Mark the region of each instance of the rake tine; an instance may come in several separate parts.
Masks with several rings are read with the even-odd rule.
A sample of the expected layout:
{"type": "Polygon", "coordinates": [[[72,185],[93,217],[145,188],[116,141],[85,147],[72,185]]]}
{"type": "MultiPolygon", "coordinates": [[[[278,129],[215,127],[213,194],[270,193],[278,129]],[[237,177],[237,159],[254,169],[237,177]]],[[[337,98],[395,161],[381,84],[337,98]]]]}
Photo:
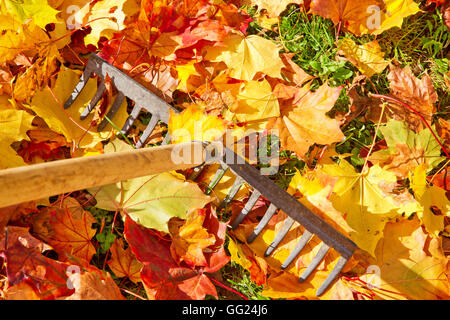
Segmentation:
{"type": "Polygon", "coordinates": [[[299,278],[299,282],[302,282],[306,280],[323,259],[328,251],[330,247],[327,244],[323,243],[318,252],[306,269],[299,278]]]}
{"type": "Polygon", "coordinates": [[[283,263],[281,267],[283,269],[287,268],[297,256],[306,245],[311,238],[313,234],[306,230],[305,230],[295,247],[288,257],[283,263]]]}
{"type": "Polygon", "coordinates": [[[319,288],[316,293],[316,297],[322,295],[333,281],[339,274],[347,262],[348,260],[345,258],[341,256],[333,269],[319,288]]]}
{"type": "Polygon", "coordinates": [[[132,110],[131,114],[130,114],[122,128],[122,133],[125,134],[129,131],[135,121],[139,115],[140,112],[142,108],[140,106],[136,105],[132,110]]]}
{"type": "Polygon", "coordinates": [[[223,201],[221,203],[218,208],[218,210],[220,210],[224,208],[229,204],[239,191],[243,183],[244,182],[242,178],[238,177],[237,176],[230,190],[223,201]]]}
{"type": "Polygon", "coordinates": [[[146,141],[149,137],[152,132],[159,121],[159,118],[156,116],[152,116],[149,123],[144,131],[141,136],[135,147],[139,149],[140,148],[144,145],[146,141]]]}
{"type": "Polygon", "coordinates": [[[277,208],[274,204],[271,203],[269,207],[263,217],[260,221],[259,223],[248,238],[246,243],[252,243],[260,233],[270,220],[274,214],[276,212],[277,208]]]}
{"type": "MultiPolygon", "coordinates": [[[[116,97],[109,111],[106,116],[108,119],[112,119],[115,114],[118,110],[122,103],[125,97],[125,95],[121,92],[119,92],[116,97]]],[[[101,123],[98,125],[97,129],[98,131],[102,131],[105,128],[109,122],[105,119],[103,119],[101,123]]]]}
{"type": "Polygon", "coordinates": [[[224,175],[228,168],[227,166],[221,163],[221,165],[219,169],[218,169],[213,177],[210,182],[205,193],[205,194],[209,195],[211,192],[219,182],[224,175]]]}
{"type": "Polygon", "coordinates": [[[166,145],[170,143],[171,137],[169,133],[167,132],[165,137],[164,138],[164,139],[161,144],[162,145],[166,145]]]}
{"type": "Polygon", "coordinates": [[[72,92],[71,96],[67,100],[64,105],[64,109],[66,109],[70,107],[81,92],[84,88],[88,81],[92,73],[91,69],[88,64],[88,66],[85,70],[81,76],[79,81],[78,83],[72,92]]]}
{"type": "Polygon", "coordinates": [[[102,80],[94,96],[87,107],[85,108],[80,116],[80,119],[83,120],[87,117],[92,110],[97,104],[100,100],[106,88],[104,81],[105,80],[102,80]]]}
{"type": "Polygon", "coordinates": [[[239,214],[232,223],[231,228],[234,229],[240,224],[249,212],[253,207],[261,195],[259,191],[255,189],[244,207],[239,214]]]}
{"type": "Polygon", "coordinates": [[[283,225],[280,231],[275,237],[273,241],[266,250],[264,254],[265,257],[269,256],[284,238],[292,226],[294,224],[295,220],[288,216],[283,225]]]}

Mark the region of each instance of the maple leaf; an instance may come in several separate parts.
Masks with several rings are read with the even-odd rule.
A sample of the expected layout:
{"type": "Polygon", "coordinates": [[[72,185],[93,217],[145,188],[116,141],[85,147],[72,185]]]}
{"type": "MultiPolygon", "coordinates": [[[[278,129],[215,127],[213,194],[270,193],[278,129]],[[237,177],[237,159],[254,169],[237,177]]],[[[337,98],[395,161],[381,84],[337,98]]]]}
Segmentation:
{"type": "Polygon", "coordinates": [[[84,211],[78,202],[74,199],[69,197],[61,201],[61,207],[47,207],[34,217],[33,228],[33,232],[40,238],[52,246],[59,255],[61,261],[70,261],[74,259],[81,265],[88,265],[96,250],[91,242],[91,240],[97,231],[90,226],[96,221],[90,212],[84,211]]]}
{"type": "Polygon", "coordinates": [[[212,245],[216,242],[214,235],[209,234],[206,228],[203,227],[206,213],[206,209],[198,209],[186,215],[186,220],[183,222],[177,222],[173,221],[169,222],[169,230],[172,236],[173,241],[172,244],[171,249],[174,255],[179,257],[177,260],[186,262],[190,266],[207,266],[207,261],[203,254],[203,250],[212,245]]]}
{"type": "Polygon", "coordinates": [[[205,267],[204,272],[214,272],[218,270],[230,260],[224,251],[223,246],[225,240],[226,224],[219,221],[214,209],[209,205],[204,209],[199,209],[189,214],[185,221],[173,220],[169,221],[169,229],[172,236],[171,252],[176,261],[184,262],[191,267],[205,267]]]}
{"type": "Polygon", "coordinates": [[[133,253],[130,248],[124,249],[123,240],[119,238],[115,240],[110,249],[111,254],[111,258],[108,262],[109,266],[113,272],[117,277],[127,277],[135,283],[141,281],[140,272],[142,268],[142,264],[138,261],[136,259],[133,253]]]}
{"type": "Polygon", "coordinates": [[[189,211],[196,208],[200,208],[213,199],[203,194],[196,184],[185,181],[169,173],[162,173],[162,174],[137,178],[113,184],[90,190],[95,196],[97,203],[96,207],[107,210],[113,211],[120,210],[125,212],[140,224],[147,227],[163,231],[168,232],[167,223],[171,217],[179,217],[184,218],[189,211]]]}
{"type": "Polygon", "coordinates": [[[3,152],[3,154],[0,158],[0,169],[15,167],[26,165],[23,160],[11,146],[14,141],[19,141],[23,139],[28,140],[27,131],[33,128],[32,126],[33,116],[23,110],[9,109],[4,110],[0,110],[0,148],[3,152]]]}
{"type": "Polygon", "coordinates": [[[84,39],[86,45],[91,44],[96,46],[101,36],[109,38],[112,37],[113,33],[125,29],[124,23],[127,16],[132,16],[138,12],[137,4],[130,0],[98,0],[92,7],[90,2],[88,3],[75,14],[75,19],[84,23],[89,23],[91,31],[84,39]]]}
{"type": "MultiPolygon", "coordinates": [[[[275,299],[305,299],[317,300],[316,291],[328,276],[329,272],[321,271],[315,271],[310,276],[311,280],[307,282],[299,283],[297,277],[289,273],[282,273],[270,278],[261,293],[261,295],[275,299]]],[[[325,300],[353,300],[353,291],[349,287],[344,285],[342,280],[338,279],[337,281],[333,282],[324,294],[319,298],[325,300]]]]}
{"type": "Polygon", "coordinates": [[[367,26],[373,13],[373,12],[367,8],[373,8],[373,10],[384,10],[384,2],[380,0],[364,0],[360,1],[336,0],[312,0],[310,12],[332,20],[335,25],[340,24],[349,31],[358,36],[367,32],[367,26]]]}
{"type": "Polygon", "coordinates": [[[238,121],[242,122],[266,119],[272,117],[278,117],[280,114],[279,106],[277,97],[272,92],[271,86],[267,80],[263,79],[262,81],[248,81],[244,84],[242,86],[236,97],[238,101],[238,105],[235,107],[230,109],[235,115],[238,121]]]}
{"type": "Polygon", "coordinates": [[[441,245],[441,240],[437,239],[430,239],[423,231],[417,218],[409,220],[403,219],[397,222],[391,222],[385,225],[384,236],[379,242],[375,252],[376,264],[380,269],[380,274],[376,273],[372,275],[371,283],[376,287],[372,290],[380,299],[448,299],[450,291],[448,280],[445,275],[448,259],[443,255],[441,245]]]}
{"type": "Polygon", "coordinates": [[[443,231],[445,226],[444,222],[445,216],[449,216],[450,208],[450,202],[446,195],[446,190],[434,185],[430,187],[427,183],[426,176],[426,168],[423,164],[415,168],[413,176],[411,180],[411,187],[416,198],[422,207],[422,211],[418,212],[418,216],[424,225],[427,231],[433,236],[438,237],[441,231],[443,231]]]}
{"type": "Polygon", "coordinates": [[[381,50],[377,40],[366,43],[362,45],[358,45],[350,38],[345,38],[340,40],[339,41],[339,48],[345,57],[361,71],[365,76],[371,77],[375,74],[381,73],[390,63],[383,58],[384,54],[381,50]]]}
{"type": "Polygon", "coordinates": [[[385,1],[386,9],[382,11],[375,11],[375,7],[371,12],[373,14],[371,24],[367,23],[367,33],[377,35],[382,33],[394,27],[402,27],[403,20],[408,16],[413,15],[421,11],[418,4],[412,0],[389,0],[385,1]]]}
{"type": "MultiPolygon", "coordinates": [[[[76,143],[79,148],[93,148],[101,141],[109,138],[115,129],[109,124],[100,132],[92,128],[91,123],[95,113],[91,113],[85,120],[80,120],[80,114],[91,100],[97,89],[94,78],[89,80],[83,90],[68,110],[63,109],[63,104],[71,94],[73,89],[79,81],[80,73],[68,69],[59,72],[53,89],[48,87],[37,93],[31,101],[30,108],[39,116],[44,119],[50,128],[56,132],[63,134],[66,138],[68,142],[76,143]]],[[[124,123],[128,115],[124,106],[126,102],[124,103],[112,121],[119,123],[124,123]]]]}
{"type": "MultiPolygon", "coordinates": [[[[391,96],[407,104],[418,112],[426,122],[431,123],[431,118],[435,110],[434,104],[438,98],[430,77],[426,74],[420,79],[416,78],[412,72],[409,66],[402,68],[391,65],[388,77],[390,84],[391,96]]],[[[395,103],[389,102],[385,110],[382,122],[387,122],[389,118],[400,121],[404,121],[408,124],[410,129],[416,132],[423,130],[426,126],[423,122],[422,118],[405,106],[395,103]]],[[[381,105],[369,106],[369,119],[375,122],[379,121],[381,110],[381,105]]]]}
{"type": "Polygon", "coordinates": [[[109,273],[100,270],[90,265],[88,268],[79,273],[72,273],[69,278],[75,291],[72,295],[64,298],[64,300],[126,300],[121,293],[119,288],[109,273]]]}
{"type": "Polygon", "coordinates": [[[282,0],[278,1],[262,0],[251,0],[249,4],[256,5],[257,5],[259,10],[264,9],[265,9],[269,12],[269,16],[278,18],[282,12],[286,9],[289,4],[296,4],[301,5],[306,1],[302,0],[282,0]]]}
{"type": "Polygon", "coordinates": [[[58,64],[61,60],[57,46],[50,42],[40,44],[36,45],[39,57],[25,72],[16,81],[13,88],[13,95],[16,100],[21,101],[29,101],[36,91],[41,89],[48,85],[49,81],[55,76],[59,69],[59,65],[58,64]]]}
{"type": "Polygon", "coordinates": [[[245,269],[250,272],[251,280],[258,285],[264,285],[267,281],[268,265],[264,258],[261,257],[252,252],[247,246],[239,244],[229,237],[228,247],[227,248],[231,255],[230,259],[231,261],[240,265],[245,269]]]}
{"type": "Polygon", "coordinates": [[[53,8],[48,4],[47,0],[24,0],[20,2],[9,0],[3,0],[2,3],[2,12],[7,12],[12,15],[21,23],[22,23],[31,18],[35,24],[40,27],[44,29],[46,25],[50,23],[54,23],[58,21],[56,17],[59,11],[58,11],[53,8]]]}
{"type": "Polygon", "coordinates": [[[333,193],[330,198],[335,209],[343,213],[348,224],[354,231],[349,234],[350,238],[362,249],[373,255],[377,243],[382,236],[382,232],[388,219],[399,214],[402,210],[394,200],[392,195],[381,189],[382,184],[391,184],[396,182],[396,178],[394,174],[381,168],[376,164],[362,173],[358,173],[347,161],[341,160],[339,164],[328,165],[324,165],[322,171],[332,177],[338,178],[333,188],[333,193]]]}
{"type": "Polygon", "coordinates": [[[286,106],[281,109],[281,117],[271,120],[268,125],[268,129],[278,129],[282,150],[294,150],[299,157],[304,157],[311,145],[315,143],[320,144],[329,144],[340,141],[345,137],[340,129],[337,121],[328,117],[325,113],[331,109],[340,94],[341,88],[335,88],[329,87],[326,83],[314,92],[309,92],[303,96],[297,104],[292,106],[286,106]]]}
{"type": "Polygon", "coordinates": [[[33,55],[36,53],[36,45],[40,43],[48,41],[49,39],[45,32],[39,27],[31,21],[21,25],[20,29],[16,30],[15,28],[11,29],[8,28],[3,31],[2,37],[0,37],[0,63],[7,62],[14,59],[19,53],[23,52],[27,52],[33,55]]]}
{"type": "Polygon", "coordinates": [[[280,55],[282,60],[285,65],[282,69],[282,74],[283,78],[289,80],[290,84],[294,85],[297,87],[302,86],[306,82],[314,78],[305,72],[299,65],[292,61],[293,53],[285,53],[280,55]]]}
{"type": "Polygon", "coordinates": [[[372,153],[368,158],[373,164],[378,164],[385,169],[393,172],[400,177],[407,177],[409,172],[413,172],[416,167],[421,164],[425,164],[428,168],[433,167],[444,159],[440,156],[441,150],[440,146],[428,128],[424,129],[417,133],[410,130],[404,122],[394,120],[390,120],[386,125],[380,128],[381,131],[389,148],[372,153]]]}
{"type": "Polygon", "coordinates": [[[49,248],[39,240],[30,235],[27,228],[8,226],[8,241],[5,247],[4,235],[0,234],[0,256],[6,263],[6,273],[8,280],[8,285],[13,286],[25,282],[31,285],[37,297],[41,299],[51,299],[71,294],[73,291],[66,286],[67,281],[66,270],[69,264],[47,258],[41,253],[49,248]]]}
{"type": "Polygon", "coordinates": [[[188,142],[193,140],[202,141],[214,141],[222,136],[226,127],[224,121],[214,116],[207,115],[201,110],[199,106],[193,105],[189,105],[187,109],[180,113],[176,113],[171,110],[168,125],[170,137],[172,138],[171,143],[177,143],[188,142]]]}
{"type": "Polygon", "coordinates": [[[217,62],[223,62],[230,68],[230,77],[243,80],[252,80],[257,73],[259,72],[275,78],[281,78],[281,70],[284,65],[278,53],[279,49],[277,48],[276,44],[271,41],[255,35],[251,35],[246,37],[236,34],[232,34],[223,41],[223,45],[208,48],[205,59],[217,62]]]}
{"type": "Polygon", "coordinates": [[[195,299],[199,300],[204,299],[207,294],[217,297],[217,293],[214,286],[206,275],[198,272],[194,269],[179,266],[172,257],[170,251],[170,243],[150,230],[137,224],[127,216],[125,219],[125,237],[136,257],[144,266],[141,272],[141,277],[148,295],[151,299],[195,299]]]}
{"type": "MultiPolygon", "coordinates": [[[[97,202],[96,207],[106,210],[113,211],[119,210],[124,212],[134,220],[145,227],[156,229],[167,233],[168,229],[167,222],[173,217],[184,218],[189,211],[203,207],[213,199],[205,195],[195,183],[185,181],[182,175],[176,173],[172,174],[167,172],[157,175],[147,176],[120,182],[87,190],[94,195],[97,202]]],[[[105,153],[129,150],[133,148],[120,140],[116,139],[113,143],[108,144],[105,148],[105,153]]]]}

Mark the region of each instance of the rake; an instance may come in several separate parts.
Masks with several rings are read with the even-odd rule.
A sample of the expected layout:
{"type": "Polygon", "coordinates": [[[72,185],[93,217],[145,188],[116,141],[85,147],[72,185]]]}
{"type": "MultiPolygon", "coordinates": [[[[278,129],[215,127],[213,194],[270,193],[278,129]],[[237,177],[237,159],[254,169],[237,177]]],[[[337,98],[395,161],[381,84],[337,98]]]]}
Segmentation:
{"type": "MultiPolygon", "coordinates": [[[[196,141],[173,145],[168,144],[170,138],[167,133],[162,146],[142,149],[158,122],[168,123],[170,110],[178,111],[134,80],[95,54],[92,54],[79,81],[64,107],[69,108],[83,89],[91,76],[98,76],[101,81],[94,96],[81,115],[81,119],[86,118],[100,100],[106,88],[105,80],[108,75],[118,93],[106,117],[97,127],[100,131],[106,126],[108,119],[112,119],[126,97],[136,103],[121,130],[125,136],[142,111],[150,113],[152,118],[135,146],[138,150],[119,152],[84,158],[68,159],[0,171],[0,207],[6,206],[50,196],[117,182],[128,179],[173,170],[182,170],[194,167],[197,169],[191,178],[195,179],[207,163],[211,163],[211,156],[216,150],[213,145],[196,141]],[[186,163],[175,163],[170,159],[175,146],[187,153],[198,146],[206,156],[201,159],[192,159],[186,163]]],[[[315,256],[299,278],[300,283],[305,281],[319,265],[329,250],[333,249],[341,255],[338,262],[316,292],[317,297],[323,294],[340,272],[357,247],[354,243],[304,206],[288,193],[265,176],[243,158],[225,146],[221,155],[212,158],[221,164],[208,185],[207,193],[215,188],[228,169],[237,177],[219,208],[223,208],[232,201],[244,183],[251,186],[253,190],[243,209],[230,225],[234,230],[252,209],[261,196],[271,202],[264,215],[247,240],[249,244],[258,236],[279,209],[288,215],[281,229],[265,252],[265,256],[269,256],[278,246],[296,221],[305,228],[294,249],[280,267],[287,268],[301,252],[315,234],[323,243],[315,256]]]]}

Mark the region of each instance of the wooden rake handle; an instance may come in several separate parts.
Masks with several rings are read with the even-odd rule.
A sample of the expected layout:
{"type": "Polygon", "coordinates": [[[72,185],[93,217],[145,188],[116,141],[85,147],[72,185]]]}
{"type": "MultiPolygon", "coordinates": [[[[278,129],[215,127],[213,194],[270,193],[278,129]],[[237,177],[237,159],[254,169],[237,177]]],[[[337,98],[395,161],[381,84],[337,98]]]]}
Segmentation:
{"type": "Polygon", "coordinates": [[[88,157],[68,159],[21,167],[0,170],[0,208],[28,201],[36,200],[60,194],[113,183],[133,178],[175,170],[184,170],[204,163],[205,153],[200,142],[190,142],[179,144],[111,153],[88,157]],[[203,151],[199,157],[198,150],[203,151]]]}

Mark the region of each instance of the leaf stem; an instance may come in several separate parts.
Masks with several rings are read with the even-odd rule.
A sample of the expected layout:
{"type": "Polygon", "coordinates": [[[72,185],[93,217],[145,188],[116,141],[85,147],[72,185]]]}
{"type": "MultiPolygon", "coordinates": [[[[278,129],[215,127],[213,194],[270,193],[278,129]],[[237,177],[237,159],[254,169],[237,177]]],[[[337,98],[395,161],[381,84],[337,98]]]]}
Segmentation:
{"type": "Polygon", "coordinates": [[[422,115],[416,110],[407,104],[395,98],[379,94],[377,94],[369,93],[369,96],[375,98],[383,99],[391,101],[401,105],[407,108],[417,115],[431,132],[434,138],[440,146],[442,150],[450,160],[450,156],[434,132],[431,127],[422,115]]]}
{"type": "Polygon", "coordinates": [[[248,300],[248,298],[239,292],[223,284],[211,277],[210,276],[210,280],[216,284],[222,287],[227,290],[236,294],[243,298],[244,300],[248,300]]]}

